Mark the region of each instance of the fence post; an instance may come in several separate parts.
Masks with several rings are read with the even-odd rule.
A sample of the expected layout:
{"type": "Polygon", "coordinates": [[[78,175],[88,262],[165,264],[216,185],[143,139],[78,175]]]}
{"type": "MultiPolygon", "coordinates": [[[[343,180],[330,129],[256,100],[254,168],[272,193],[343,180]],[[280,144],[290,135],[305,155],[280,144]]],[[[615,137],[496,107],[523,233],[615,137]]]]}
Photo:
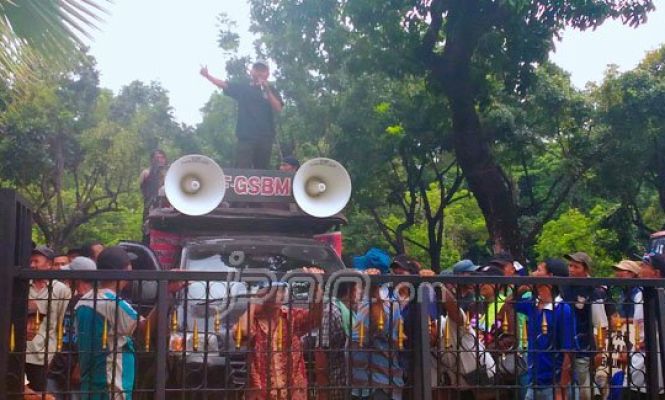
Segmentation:
{"type": "Polygon", "coordinates": [[[154,399],[159,400],[164,400],[166,387],[167,361],[169,330],[168,310],[169,306],[167,286],[168,282],[160,279],[158,283],[157,323],[156,364],[156,371],[155,394],[154,399]]]}
{"type": "Polygon", "coordinates": [[[644,321],[646,353],[646,359],[647,391],[648,398],[655,400],[659,398],[659,361],[658,353],[659,348],[657,336],[657,330],[659,326],[657,312],[659,307],[656,289],[648,286],[645,290],[645,319],[644,321]]]}
{"type": "Polygon", "coordinates": [[[416,321],[414,344],[414,386],[413,391],[415,399],[428,400],[432,398],[431,366],[429,323],[430,293],[433,288],[428,285],[421,284],[416,297],[416,312],[417,316],[416,321]]]}
{"type": "Polygon", "coordinates": [[[8,392],[21,391],[23,382],[23,356],[12,357],[9,350],[20,353],[25,352],[25,339],[27,304],[27,282],[20,282],[16,277],[17,269],[27,261],[31,250],[32,215],[27,203],[17,195],[15,191],[6,189],[0,189],[0,255],[0,315],[5,317],[0,319],[0,378],[0,400],[8,399],[8,392]],[[11,350],[10,345],[11,328],[14,325],[14,338],[15,348],[11,350]]]}
{"type": "Polygon", "coordinates": [[[665,288],[659,286],[656,290],[657,295],[656,299],[657,313],[656,311],[657,318],[658,340],[659,347],[660,351],[660,357],[659,361],[662,368],[661,371],[663,382],[665,382],[665,351],[661,350],[665,348],[665,288]]]}

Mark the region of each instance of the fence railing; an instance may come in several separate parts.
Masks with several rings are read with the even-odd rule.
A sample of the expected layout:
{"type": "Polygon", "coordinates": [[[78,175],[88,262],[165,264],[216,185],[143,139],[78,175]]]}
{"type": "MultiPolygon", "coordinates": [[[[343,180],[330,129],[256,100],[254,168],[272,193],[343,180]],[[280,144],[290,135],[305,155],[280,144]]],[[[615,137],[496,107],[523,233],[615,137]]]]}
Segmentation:
{"type": "Polygon", "coordinates": [[[665,290],[663,280],[636,279],[544,278],[457,276],[422,278],[415,276],[368,276],[348,271],[324,276],[301,273],[276,275],[268,271],[237,272],[125,271],[42,271],[9,268],[2,278],[11,282],[13,300],[0,303],[3,321],[0,339],[9,351],[0,355],[7,390],[0,393],[0,399],[23,397],[27,380],[36,392],[58,398],[243,399],[401,399],[523,399],[527,398],[614,399],[629,395],[657,398],[663,389],[665,290]]]}

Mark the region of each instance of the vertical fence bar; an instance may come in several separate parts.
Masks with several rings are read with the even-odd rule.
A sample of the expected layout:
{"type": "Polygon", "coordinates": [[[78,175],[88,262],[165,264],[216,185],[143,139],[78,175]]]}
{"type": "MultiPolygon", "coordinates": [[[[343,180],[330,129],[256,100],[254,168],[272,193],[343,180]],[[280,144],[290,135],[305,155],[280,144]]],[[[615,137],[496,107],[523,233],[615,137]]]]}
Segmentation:
{"type": "Polygon", "coordinates": [[[647,384],[647,393],[649,399],[656,400],[659,398],[659,390],[658,367],[659,360],[658,355],[657,326],[657,311],[658,307],[657,302],[657,294],[654,287],[645,288],[646,317],[644,322],[645,328],[646,362],[646,374],[648,379],[647,384]]]}
{"type": "Polygon", "coordinates": [[[430,291],[432,288],[428,285],[421,285],[417,291],[415,311],[417,315],[416,322],[417,329],[415,330],[417,337],[414,341],[414,373],[413,391],[415,399],[428,400],[432,399],[431,365],[430,346],[429,322],[430,291]]]}
{"type": "Polygon", "coordinates": [[[664,383],[665,381],[665,312],[665,288],[659,286],[656,290],[657,295],[656,299],[657,313],[656,311],[657,318],[658,340],[660,355],[659,361],[661,366],[661,376],[664,383]]]}
{"type": "Polygon", "coordinates": [[[163,280],[158,280],[158,287],[157,320],[157,332],[156,355],[156,370],[155,393],[154,399],[159,400],[165,400],[167,365],[167,360],[168,344],[167,340],[169,336],[169,324],[168,311],[169,307],[167,286],[168,282],[163,280]]]}

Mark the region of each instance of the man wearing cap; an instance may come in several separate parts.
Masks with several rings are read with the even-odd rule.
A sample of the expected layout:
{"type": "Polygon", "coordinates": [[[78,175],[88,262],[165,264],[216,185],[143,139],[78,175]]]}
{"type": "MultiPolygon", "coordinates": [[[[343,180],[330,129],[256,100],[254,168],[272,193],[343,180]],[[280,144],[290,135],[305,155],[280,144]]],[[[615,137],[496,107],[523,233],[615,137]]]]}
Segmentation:
{"type": "MultiPolygon", "coordinates": [[[[74,322],[75,308],[76,305],[83,295],[91,291],[94,286],[93,282],[81,280],[75,280],[74,295],[69,302],[65,312],[62,324],[62,337],[60,350],[55,355],[49,366],[48,372],[47,391],[50,393],[55,393],[56,400],[65,399],[64,392],[72,392],[80,390],[78,382],[80,378],[77,367],[78,361],[78,357],[74,322]]],[[[93,271],[97,269],[95,263],[92,259],[85,257],[76,257],[67,265],[61,268],[61,270],[81,271],[93,271]]]]}
{"type": "MultiPolygon", "coordinates": [[[[594,381],[601,391],[601,399],[605,400],[609,398],[620,399],[624,397],[628,382],[626,372],[621,366],[628,365],[628,336],[622,335],[624,325],[628,323],[628,333],[638,324],[642,329],[644,316],[642,287],[628,285],[622,287],[618,302],[609,305],[608,309],[611,314],[611,327],[603,337],[608,341],[604,345],[615,351],[598,353],[595,357],[594,364],[596,368],[594,381]]],[[[630,260],[623,260],[617,264],[613,266],[615,277],[624,280],[637,278],[640,272],[640,263],[630,260]]],[[[633,342],[634,338],[629,341],[633,342]]]]}
{"type": "MultiPolygon", "coordinates": [[[[457,289],[459,297],[459,307],[465,312],[469,312],[472,306],[476,301],[475,291],[473,285],[463,284],[459,284],[457,289]]],[[[471,275],[481,267],[475,264],[470,260],[464,259],[459,261],[452,266],[452,274],[455,275],[466,276],[471,275]]]]}
{"type": "MultiPolygon", "coordinates": [[[[145,337],[145,330],[150,327],[154,330],[157,325],[157,314],[155,306],[146,318],[140,317],[136,310],[125,300],[120,299],[116,291],[121,291],[129,282],[125,280],[120,281],[99,281],[97,289],[89,291],[83,295],[75,307],[77,341],[79,352],[81,379],[81,390],[84,394],[95,393],[91,398],[100,399],[131,400],[135,375],[135,346],[133,337],[136,331],[139,337],[145,337]]],[[[125,250],[118,246],[104,248],[97,258],[97,270],[131,271],[131,259],[125,250]]],[[[173,281],[168,288],[170,294],[179,291],[184,284],[173,281]]]]}
{"type": "Polygon", "coordinates": [[[279,94],[268,82],[270,71],[267,62],[258,59],[251,67],[249,84],[231,82],[216,78],[209,74],[207,67],[201,67],[200,74],[222,90],[228,96],[235,99],[238,103],[238,113],[236,129],[237,140],[235,168],[268,169],[274,138],[276,134],[274,118],[274,113],[280,113],[284,104],[279,94]]]}
{"type": "MultiPolygon", "coordinates": [[[[57,346],[57,329],[64,317],[65,311],[71,295],[70,289],[62,282],[55,280],[50,281],[41,279],[31,281],[28,300],[28,317],[25,372],[31,389],[40,392],[46,390],[46,367],[53,357],[57,346]]],[[[31,252],[30,263],[30,268],[40,271],[52,270],[52,264],[55,254],[51,249],[45,246],[38,246],[31,252]]]]}
{"type": "MultiPolygon", "coordinates": [[[[564,300],[571,305],[575,319],[575,346],[576,350],[574,364],[575,391],[579,393],[579,400],[591,400],[593,392],[590,372],[591,368],[590,361],[596,350],[596,342],[593,329],[605,329],[608,325],[608,320],[603,303],[607,297],[604,289],[577,285],[564,288],[564,300]]],[[[586,252],[576,252],[564,256],[568,261],[569,277],[583,279],[591,277],[592,260],[586,252]]]]}

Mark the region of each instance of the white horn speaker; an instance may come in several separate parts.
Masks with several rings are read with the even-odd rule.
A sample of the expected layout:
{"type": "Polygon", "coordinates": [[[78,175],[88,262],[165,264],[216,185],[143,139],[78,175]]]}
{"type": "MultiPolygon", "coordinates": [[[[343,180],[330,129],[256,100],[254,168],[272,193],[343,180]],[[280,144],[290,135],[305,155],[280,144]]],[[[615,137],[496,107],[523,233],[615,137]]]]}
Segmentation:
{"type": "Polygon", "coordinates": [[[207,214],[216,208],[222,202],[225,192],[225,183],[223,171],[217,163],[208,157],[200,155],[187,155],[176,160],[169,168],[164,181],[165,194],[168,200],[173,207],[184,214],[196,216],[207,214]]]}
{"type": "Polygon", "coordinates": [[[350,176],[344,167],[335,160],[324,158],[317,158],[308,161],[301,166],[296,173],[293,182],[293,195],[298,206],[306,213],[313,216],[322,218],[334,215],[341,211],[349,201],[352,188],[350,176]]]}

